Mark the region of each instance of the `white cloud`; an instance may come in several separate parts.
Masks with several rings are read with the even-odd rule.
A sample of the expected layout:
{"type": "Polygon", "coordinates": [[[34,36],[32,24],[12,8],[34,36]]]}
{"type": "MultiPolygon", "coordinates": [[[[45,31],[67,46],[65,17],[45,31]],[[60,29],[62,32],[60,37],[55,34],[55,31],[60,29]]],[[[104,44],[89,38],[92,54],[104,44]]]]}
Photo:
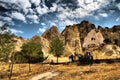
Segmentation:
{"type": "Polygon", "coordinates": [[[6,22],[12,25],[14,25],[14,21],[13,23],[12,18],[8,17],[0,16],[0,19],[4,20],[0,23],[6,23],[6,22]]]}
{"type": "Polygon", "coordinates": [[[20,33],[21,33],[21,34],[25,32],[18,30],[10,28],[9,30],[13,33],[15,34],[20,33]]]}
{"type": "Polygon", "coordinates": [[[66,25],[71,25],[76,24],[76,22],[71,20],[65,20],[64,23],[66,25]]]}
{"type": "Polygon", "coordinates": [[[40,4],[41,0],[29,0],[36,5],[36,6],[40,4]]]}
{"type": "Polygon", "coordinates": [[[28,15],[27,17],[31,19],[38,19],[38,16],[36,15],[28,15]]]}
{"type": "MultiPolygon", "coordinates": [[[[26,13],[28,12],[28,8],[32,7],[31,6],[31,2],[30,4],[29,0],[4,0],[2,1],[10,4],[12,5],[10,6],[14,6],[11,4],[15,4],[26,13]]],[[[8,8],[10,7],[6,5],[7,9],[8,8]]],[[[13,7],[16,9],[16,6],[13,7]]]]}
{"type": "Polygon", "coordinates": [[[0,27],[4,24],[6,23],[2,21],[0,21],[0,22],[0,27]]]}
{"type": "Polygon", "coordinates": [[[116,21],[119,21],[120,20],[119,16],[117,19],[116,17],[116,21]]]}
{"type": "Polygon", "coordinates": [[[43,26],[47,25],[45,23],[41,23],[42,27],[43,26]]]}
{"type": "Polygon", "coordinates": [[[47,8],[44,4],[43,7],[43,8],[39,6],[39,7],[36,8],[36,9],[39,14],[40,15],[47,14],[45,13],[49,12],[48,6],[47,8]]]}
{"type": "Polygon", "coordinates": [[[10,22],[12,21],[12,18],[8,17],[4,17],[3,20],[10,22]]]}
{"type": "Polygon", "coordinates": [[[60,21],[59,20],[58,26],[59,24],[59,29],[62,30],[64,29],[66,25],[72,25],[77,23],[77,22],[67,19],[66,20],[60,21]]]}
{"type": "Polygon", "coordinates": [[[106,13],[100,13],[99,15],[102,17],[108,17],[108,14],[106,13]]]}
{"type": "MultiPolygon", "coordinates": [[[[62,20],[70,18],[68,17],[73,18],[83,18],[89,16],[93,16],[93,12],[100,9],[104,7],[108,4],[109,4],[111,0],[110,1],[106,0],[95,0],[97,1],[93,0],[77,0],[78,4],[79,7],[74,10],[74,11],[67,7],[64,9],[62,6],[58,5],[57,4],[57,9],[59,13],[57,16],[59,16],[57,17],[61,19],[62,20]]],[[[106,17],[107,17],[107,14],[101,14],[101,16],[106,17]]],[[[56,5],[55,8],[56,10],[56,5]]]]}
{"type": "Polygon", "coordinates": [[[92,0],[84,0],[85,3],[92,3],[94,1],[92,0]]]}
{"type": "Polygon", "coordinates": [[[57,4],[56,5],[54,2],[52,6],[54,6],[49,9],[52,11],[56,11],[57,7],[58,7],[57,4]]]}
{"type": "MultiPolygon", "coordinates": [[[[78,1],[74,4],[77,5],[77,8],[73,10],[74,9],[69,8],[64,2],[63,4],[61,0],[56,0],[55,3],[52,3],[52,7],[50,7],[50,9],[46,6],[45,1],[46,0],[1,0],[4,2],[9,3],[7,4],[12,5],[14,3],[16,6],[9,8],[10,7],[5,4],[3,5],[1,2],[0,5],[1,5],[7,9],[11,9],[11,8],[16,10],[16,8],[18,12],[12,12],[12,14],[10,15],[8,12],[9,16],[13,16],[12,17],[12,18],[20,20],[26,22],[26,19],[30,18],[30,22],[28,23],[36,23],[38,24],[40,20],[39,17],[41,17],[41,16],[50,12],[57,12],[55,16],[57,16],[58,20],[60,20],[61,22],[62,23],[62,19],[63,20],[67,20],[63,23],[66,24],[63,26],[68,25],[72,25],[70,24],[75,23],[73,20],[73,22],[69,20],[68,22],[68,19],[81,18],[85,18],[90,16],[90,17],[92,16],[93,17],[94,15],[93,15],[95,11],[100,10],[103,8],[112,1],[116,1],[114,0],[75,0],[78,1]],[[33,10],[31,7],[32,3],[35,4],[36,7],[33,10]],[[23,15],[24,14],[26,15],[23,15]]],[[[104,17],[108,17],[108,14],[106,13],[100,13],[97,15],[95,15],[96,17],[93,18],[98,19],[100,16],[104,17]]],[[[60,22],[57,22],[54,21],[49,24],[51,25],[55,25],[60,22]]],[[[11,18],[7,18],[4,20],[8,21],[6,20],[13,22],[9,19],[11,18]]],[[[116,6],[120,9],[120,3],[116,6]]],[[[43,26],[46,24],[41,23],[42,26],[43,24],[43,26]]],[[[48,16],[47,18],[49,18],[48,16]]],[[[64,24],[62,24],[60,24],[62,25],[64,24]]]]}
{"type": "Polygon", "coordinates": [[[119,3],[116,5],[119,10],[120,10],[120,3],[119,3]]]}
{"type": "Polygon", "coordinates": [[[33,22],[38,24],[39,23],[39,19],[37,15],[28,15],[27,18],[31,19],[33,22]]]}
{"type": "Polygon", "coordinates": [[[12,18],[20,20],[24,22],[26,22],[26,19],[24,15],[18,12],[13,12],[11,16],[12,16],[12,18]]]}
{"type": "Polygon", "coordinates": [[[50,22],[50,26],[57,26],[56,23],[52,22],[50,22]]]}
{"type": "Polygon", "coordinates": [[[37,32],[37,33],[41,33],[45,32],[46,29],[44,28],[39,28],[37,32]]]}

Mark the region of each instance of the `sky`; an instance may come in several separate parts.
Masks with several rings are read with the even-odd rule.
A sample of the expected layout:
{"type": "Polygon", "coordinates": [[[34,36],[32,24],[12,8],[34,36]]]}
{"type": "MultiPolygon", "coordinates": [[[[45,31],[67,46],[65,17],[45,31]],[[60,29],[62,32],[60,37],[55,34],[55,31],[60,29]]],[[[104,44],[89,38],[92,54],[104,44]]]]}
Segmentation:
{"type": "Polygon", "coordinates": [[[9,28],[12,32],[18,36],[21,36],[25,38],[30,38],[35,35],[41,35],[44,31],[48,29],[52,26],[57,26],[60,32],[64,29],[66,25],[70,25],[79,23],[84,20],[88,20],[89,22],[94,23],[96,26],[100,25],[103,27],[111,27],[114,25],[120,25],[120,0],[0,0],[0,25],[1,27],[4,23],[8,23],[9,27],[9,28]]]}

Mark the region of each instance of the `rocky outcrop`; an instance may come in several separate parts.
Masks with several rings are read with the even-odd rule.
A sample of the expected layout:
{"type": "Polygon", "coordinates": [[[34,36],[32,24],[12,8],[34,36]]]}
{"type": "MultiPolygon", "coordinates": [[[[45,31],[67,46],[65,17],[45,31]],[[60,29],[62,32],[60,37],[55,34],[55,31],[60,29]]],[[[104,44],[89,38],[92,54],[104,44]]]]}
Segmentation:
{"type": "Polygon", "coordinates": [[[88,21],[85,20],[83,21],[79,24],[77,24],[80,35],[79,36],[81,40],[81,44],[83,48],[83,45],[84,39],[87,35],[92,29],[96,29],[95,25],[91,23],[88,21]]]}
{"type": "Polygon", "coordinates": [[[24,43],[26,43],[27,40],[26,40],[21,37],[13,36],[10,41],[11,44],[13,44],[13,48],[9,54],[8,58],[8,62],[12,62],[11,61],[15,53],[21,51],[21,48],[24,43]]]}
{"type": "Polygon", "coordinates": [[[98,27],[98,28],[101,32],[105,40],[104,41],[105,43],[110,44],[115,44],[119,46],[120,46],[120,42],[119,44],[120,38],[120,25],[116,26],[111,27],[113,28],[104,27],[106,28],[98,27]]]}
{"type": "Polygon", "coordinates": [[[42,49],[44,56],[48,56],[49,54],[49,41],[46,39],[40,36],[33,36],[31,40],[35,41],[33,42],[41,43],[42,45],[42,49]]]}
{"type": "Polygon", "coordinates": [[[108,58],[108,59],[111,58],[119,58],[120,56],[120,47],[119,47],[115,45],[107,44],[108,45],[104,45],[101,50],[101,52],[100,50],[101,54],[99,52],[99,56],[98,57],[102,56],[100,57],[105,59],[108,58]]]}
{"type": "Polygon", "coordinates": [[[60,36],[60,34],[57,27],[56,26],[52,26],[50,29],[45,31],[42,35],[43,38],[45,38],[50,41],[51,40],[55,38],[59,38],[60,36]]]}
{"type": "Polygon", "coordinates": [[[72,53],[72,54],[76,53],[74,54],[82,53],[81,42],[80,44],[80,39],[79,35],[80,35],[78,28],[76,25],[71,25],[73,26],[66,26],[66,27],[61,34],[61,37],[64,42],[64,44],[68,46],[72,53]]]}
{"type": "MultiPolygon", "coordinates": [[[[89,48],[89,45],[94,45],[98,47],[102,45],[100,44],[113,44],[120,45],[120,25],[116,26],[112,27],[114,28],[109,28],[107,27],[103,28],[100,26],[99,25],[97,29],[94,24],[93,24],[88,21],[85,20],[81,22],[82,23],[66,26],[65,28],[62,32],[61,35],[59,32],[57,28],[58,27],[53,26],[48,30],[43,33],[42,36],[42,37],[48,39],[46,40],[50,41],[55,38],[57,37],[61,39],[62,40],[63,40],[65,47],[64,56],[68,56],[72,54],[77,54],[82,53],[82,49],[85,48],[89,48]]],[[[94,49],[94,46],[93,47],[94,49]]]]}
{"type": "Polygon", "coordinates": [[[100,46],[98,45],[105,43],[103,42],[104,40],[103,36],[101,32],[102,31],[97,31],[94,29],[90,31],[84,39],[83,47],[87,47],[94,46],[92,47],[96,46],[100,46]]]}
{"type": "MultiPolygon", "coordinates": [[[[82,47],[86,47],[88,44],[92,44],[88,41],[86,40],[89,39],[91,40],[92,36],[93,36],[95,35],[91,35],[91,37],[89,37],[87,36],[90,31],[94,29],[95,31],[96,29],[95,25],[89,22],[84,20],[85,21],[83,21],[79,24],[75,24],[70,26],[66,26],[66,27],[61,34],[61,38],[62,38],[65,44],[66,45],[70,47],[68,48],[70,48],[72,53],[78,53],[76,54],[81,53],[82,53],[82,47]],[[86,38],[88,39],[85,39],[86,38]]],[[[99,33],[95,32],[97,33],[96,37],[97,35],[102,36],[98,34],[100,34],[100,31],[99,33]]],[[[104,41],[99,42],[101,41],[97,42],[97,43],[101,42],[100,43],[104,41]]]]}

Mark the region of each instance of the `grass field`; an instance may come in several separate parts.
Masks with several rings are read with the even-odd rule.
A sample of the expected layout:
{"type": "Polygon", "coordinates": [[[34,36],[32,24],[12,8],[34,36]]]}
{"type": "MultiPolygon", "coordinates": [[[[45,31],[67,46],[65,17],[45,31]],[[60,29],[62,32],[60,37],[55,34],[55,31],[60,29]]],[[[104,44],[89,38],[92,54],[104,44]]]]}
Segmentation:
{"type": "MultiPolygon", "coordinates": [[[[56,65],[43,64],[37,63],[39,64],[31,64],[31,68],[32,70],[30,73],[28,69],[28,64],[15,64],[13,70],[13,75],[12,80],[28,80],[34,76],[38,74],[40,74],[44,72],[51,71],[56,71],[61,73],[59,75],[54,77],[51,79],[49,80],[120,80],[120,63],[116,63],[108,64],[104,63],[96,64],[91,65],[93,66],[85,65],[83,66],[79,65],[78,67],[77,63],[71,63],[67,65],[64,64],[56,65]]],[[[0,63],[0,80],[8,80],[7,76],[8,72],[7,73],[8,69],[8,64],[4,63],[0,63]]]]}

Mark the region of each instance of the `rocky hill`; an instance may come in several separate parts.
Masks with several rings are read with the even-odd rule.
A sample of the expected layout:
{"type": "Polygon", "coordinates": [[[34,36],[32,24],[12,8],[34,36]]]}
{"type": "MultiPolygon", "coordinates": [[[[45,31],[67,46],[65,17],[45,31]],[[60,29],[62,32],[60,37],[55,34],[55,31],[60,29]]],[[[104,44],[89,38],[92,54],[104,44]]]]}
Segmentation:
{"type": "MultiPolygon", "coordinates": [[[[98,56],[95,51],[97,50],[100,56],[103,58],[103,56],[107,55],[115,56],[120,55],[120,47],[119,49],[120,43],[120,25],[113,26],[112,28],[105,27],[105,28],[98,26],[98,28],[93,24],[88,21],[85,21],[85,20],[78,24],[75,24],[66,26],[64,30],[60,33],[57,27],[55,26],[53,26],[42,34],[42,36],[33,36],[30,40],[33,40],[37,42],[42,44],[43,47],[42,50],[45,56],[48,56],[48,54],[51,59],[51,57],[53,58],[54,56],[50,54],[49,53],[49,44],[51,40],[57,37],[57,38],[61,39],[64,43],[65,51],[64,49],[64,54],[65,55],[62,55],[67,57],[71,55],[71,54],[75,55],[76,54],[85,53],[85,51],[92,51],[96,57],[96,55],[98,56]],[[112,54],[109,54],[110,53],[112,54]]],[[[28,40],[26,40],[22,38],[15,36],[17,37],[13,37],[12,39],[15,45],[15,51],[20,51],[20,46],[21,48],[22,44],[27,42],[28,40]]]]}
{"type": "Polygon", "coordinates": [[[61,37],[64,42],[64,43],[66,47],[69,47],[69,49],[68,50],[71,51],[71,53],[67,53],[68,51],[66,52],[66,54],[74,54],[75,53],[75,54],[82,53],[81,42],[79,35],[80,35],[80,33],[77,26],[76,25],[72,25],[72,26],[66,26],[66,28],[63,30],[63,32],[61,33],[61,37]],[[70,50],[69,49],[70,49],[70,50]]]}
{"type": "Polygon", "coordinates": [[[43,38],[45,38],[50,41],[51,40],[54,38],[58,37],[59,39],[60,35],[58,28],[56,26],[52,26],[50,29],[45,31],[42,35],[43,38]]]}
{"type": "MultiPolygon", "coordinates": [[[[102,45],[104,44],[104,45],[108,44],[113,45],[120,46],[120,25],[114,26],[111,28],[106,27],[104,28],[100,26],[98,26],[98,28],[93,24],[88,21],[84,20],[85,21],[80,22],[82,23],[70,25],[66,26],[64,30],[60,33],[57,28],[57,27],[54,26],[52,27],[48,30],[43,33],[42,36],[43,37],[47,39],[49,41],[54,38],[57,37],[61,39],[62,40],[63,40],[65,47],[65,52],[64,56],[68,56],[72,54],[76,54],[83,53],[83,50],[86,50],[93,51],[98,48],[103,47],[102,45]]],[[[104,51],[103,48],[102,50],[104,51]]],[[[119,53],[118,51],[117,53],[119,53]]]]}
{"type": "Polygon", "coordinates": [[[34,41],[35,42],[43,44],[42,45],[42,50],[45,56],[48,56],[49,50],[49,41],[46,39],[40,36],[36,35],[37,36],[34,36],[30,39],[34,41]]]}
{"type": "Polygon", "coordinates": [[[119,46],[120,46],[120,42],[119,44],[120,38],[120,25],[115,25],[117,26],[113,26],[112,28],[104,27],[106,28],[98,27],[98,28],[101,32],[104,38],[105,42],[115,44],[119,46]]]}

